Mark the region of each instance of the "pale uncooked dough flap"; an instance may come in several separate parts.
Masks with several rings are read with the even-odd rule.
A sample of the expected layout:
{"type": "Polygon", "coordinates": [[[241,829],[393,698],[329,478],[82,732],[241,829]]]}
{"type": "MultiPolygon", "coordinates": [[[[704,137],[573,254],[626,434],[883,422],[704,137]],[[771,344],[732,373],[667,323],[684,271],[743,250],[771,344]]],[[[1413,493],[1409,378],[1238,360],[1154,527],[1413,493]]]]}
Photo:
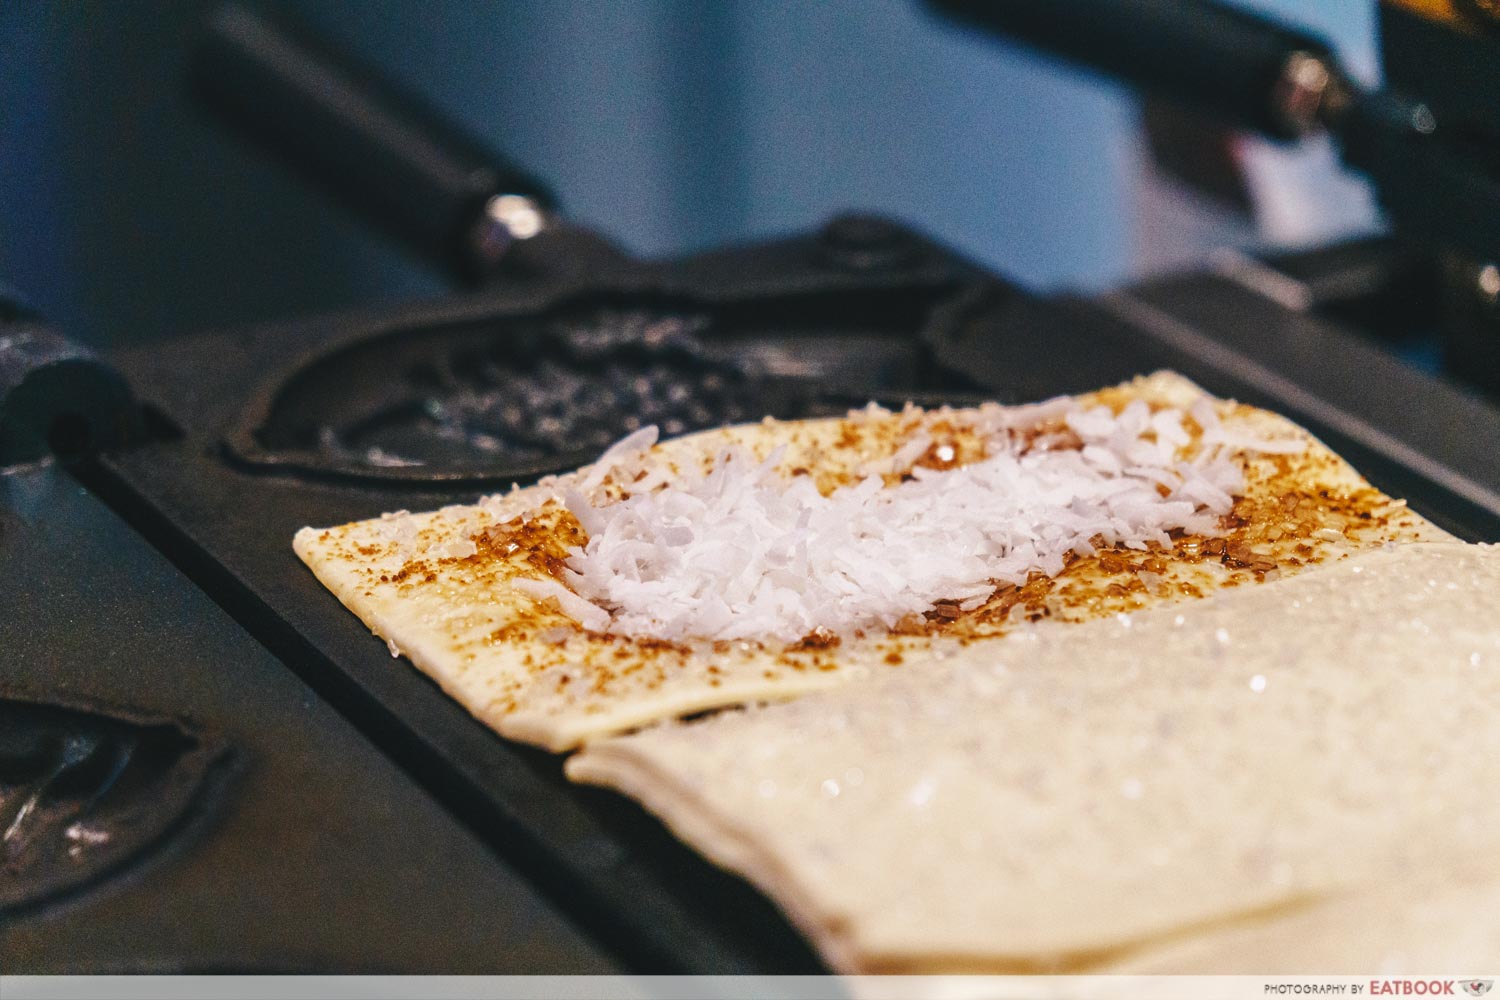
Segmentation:
{"type": "Polygon", "coordinates": [[[1362,961],[1459,954],[1480,967],[1497,959],[1500,909],[1468,907],[1500,870],[1500,655],[1500,550],[1439,542],[1373,552],[1309,573],[1196,602],[1068,628],[1038,628],[993,644],[972,644],[939,663],[838,692],[593,743],[567,763],[570,776],[633,795],[702,853],[742,873],[780,904],[838,966],[855,972],[1136,968],[1157,971],[1369,971],[1362,961]],[[1385,912],[1388,923],[1353,916],[1385,912]]]}

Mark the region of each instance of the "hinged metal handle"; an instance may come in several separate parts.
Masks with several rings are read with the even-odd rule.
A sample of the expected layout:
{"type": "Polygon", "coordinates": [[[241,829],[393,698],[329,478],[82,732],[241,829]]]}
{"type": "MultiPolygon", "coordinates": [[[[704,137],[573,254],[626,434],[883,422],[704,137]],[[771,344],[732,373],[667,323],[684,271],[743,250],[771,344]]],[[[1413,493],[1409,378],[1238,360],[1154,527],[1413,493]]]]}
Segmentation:
{"type": "Polygon", "coordinates": [[[4,297],[0,288],[0,469],[41,460],[56,452],[70,456],[94,450],[115,447],[140,438],[143,433],[143,415],[122,375],[90,352],[43,325],[35,316],[4,297]]]}
{"type": "Polygon", "coordinates": [[[555,200],[542,184],[445,120],[434,109],[326,44],[236,5],[225,6],[212,13],[193,59],[193,80],[211,103],[418,250],[468,280],[479,280],[506,257],[513,246],[555,226],[555,200]]]}

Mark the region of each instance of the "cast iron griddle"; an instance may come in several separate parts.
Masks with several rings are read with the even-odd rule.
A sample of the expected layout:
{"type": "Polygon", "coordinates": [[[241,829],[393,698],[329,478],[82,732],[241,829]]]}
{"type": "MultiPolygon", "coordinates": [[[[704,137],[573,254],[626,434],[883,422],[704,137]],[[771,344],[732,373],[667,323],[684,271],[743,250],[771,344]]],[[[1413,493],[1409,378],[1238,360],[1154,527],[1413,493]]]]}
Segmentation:
{"type": "MultiPolygon", "coordinates": [[[[269,648],[574,918],[637,971],[752,973],[816,971],[817,958],[771,905],[742,882],[717,870],[675,841],[632,802],[564,781],[559,758],[500,740],[410,666],[396,660],[294,557],[289,543],[296,529],[475,499],[481,491],[470,479],[367,478],[333,469],[248,461],[233,448],[232,437],[266,414],[264,388],[299,371],[277,359],[344,345],[537,314],[580,290],[554,287],[483,296],[182,341],[170,357],[142,353],[118,359],[135,388],[181,427],[182,437],[105,456],[84,472],[88,482],[269,648]]],[[[1304,423],[1383,487],[1466,539],[1500,539],[1500,473],[1486,461],[1500,442],[1500,417],[1495,410],[1397,365],[1345,334],[1281,310],[1224,281],[1203,278],[1097,302],[1036,300],[992,279],[932,244],[902,269],[853,273],[819,265],[812,240],[794,240],[641,271],[637,292],[685,297],[728,310],[790,295],[881,296],[905,302],[925,359],[920,378],[883,389],[939,396],[980,383],[994,399],[1011,402],[1097,387],[1161,367],[1173,367],[1213,391],[1279,410],[1304,423]],[[1182,313],[1198,301],[1230,327],[1220,331],[1182,313]],[[1454,420],[1467,425],[1462,443],[1444,430],[1454,420]]],[[[831,381],[833,395],[876,390],[866,383],[831,381]]]]}
{"type": "MultiPolygon", "coordinates": [[[[55,464],[0,475],[0,699],[50,709],[0,721],[0,800],[13,805],[12,791],[40,792],[41,804],[19,826],[33,846],[47,833],[62,834],[65,862],[44,867],[45,881],[0,875],[0,970],[17,974],[234,973],[616,973],[621,970],[509,867],[117,516],[55,464]],[[54,773],[70,740],[72,768],[54,773]],[[68,838],[67,831],[80,821],[88,835],[68,838]]],[[[8,862],[31,853],[12,838],[1,851],[8,862]]]]}
{"type": "MultiPolygon", "coordinates": [[[[399,508],[421,509],[474,499],[485,488],[577,462],[578,454],[563,454],[530,468],[479,474],[439,461],[392,478],[302,442],[267,435],[289,386],[332,355],[390,345],[399,353],[427,341],[447,353],[456,342],[528,335],[530,319],[604,297],[612,310],[684,303],[712,315],[736,356],[759,356],[779,365],[776,408],[847,407],[877,392],[930,396],[947,385],[973,388],[966,378],[932,371],[931,352],[919,339],[939,306],[982,277],[977,270],[928,243],[901,234],[912,243],[897,269],[830,264],[819,240],[806,238],[664,268],[648,266],[582,284],[539,286],[387,312],[194,338],[177,343],[170,359],[149,351],[117,359],[141,397],[154,402],[183,435],[103,457],[80,474],[264,643],[510,861],[534,879],[560,907],[637,971],[742,973],[819,971],[816,957],[769,903],[740,881],[703,862],[629,801],[565,782],[559,758],[500,740],[379,642],[325,590],[291,553],[290,538],[303,525],[339,523],[399,508]],[[299,451],[290,462],[246,454],[246,436],[266,450],[299,451]],[[795,363],[815,363],[812,372],[787,372],[795,363]]],[[[362,391],[331,402],[299,387],[293,403],[320,418],[358,410],[369,402],[362,391]]]]}

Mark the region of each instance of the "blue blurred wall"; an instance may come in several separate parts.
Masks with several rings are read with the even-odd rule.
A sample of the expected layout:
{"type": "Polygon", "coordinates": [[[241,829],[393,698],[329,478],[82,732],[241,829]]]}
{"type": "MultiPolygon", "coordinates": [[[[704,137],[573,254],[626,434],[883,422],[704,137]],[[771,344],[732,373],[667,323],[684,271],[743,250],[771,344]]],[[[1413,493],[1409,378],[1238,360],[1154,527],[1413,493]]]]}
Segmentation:
{"type": "MultiPolygon", "coordinates": [[[[291,6],[330,35],[388,70],[554,184],[572,215],[609,232],[643,255],[664,255],[807,227],[836,210],[863,207],[905,218],[1014,277],[1035,285],[1104,285],[1130,275],[1139,251],[1132,238],[1139,153],[1132,100],[1108,85],[933,21],[914,0],[533,0],[513,3],[297,0],[291,6]]],[[[90,340],[142,340],[198,327],[441,292],[443,282],[245,143],[205,120],[184,100],[181,59],[203,4],[190,0],[120,3],[11,0],[0,9],[0,267],[63,325],[90,340]]],[[[1357,57],[1373,63],[1372,4],[1359,0],[1262,2],[1333,33],[1357,57]]]]}
{"type": "Polygon", "coordinates": [[[834,211],[856,207],[887,212],[925,227],[1025,280],[1047,282],[1100,278],[1127,265],[1121,138],[1129,134],[1133,104],[1110,88],[935,21],[915,1],[709,3],[686,0],[588,2],[543,2],[498,9],[465,3],[379,4],[379,15],[352,18],[340,7],[318,8],[319,20],[445,103],[473,127],[556,183],[574,214],[618,235],[642,253],[659,255],[811,226],[834,211]]]}

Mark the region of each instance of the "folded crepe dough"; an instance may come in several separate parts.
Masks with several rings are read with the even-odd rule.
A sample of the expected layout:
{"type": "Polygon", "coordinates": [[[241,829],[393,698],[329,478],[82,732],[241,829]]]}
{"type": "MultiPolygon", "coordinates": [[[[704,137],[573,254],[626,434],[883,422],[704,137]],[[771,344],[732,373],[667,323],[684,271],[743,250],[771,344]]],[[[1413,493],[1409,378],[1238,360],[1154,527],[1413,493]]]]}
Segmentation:
{"type": "MultiPolygon", "coordinates": [[[[571,546],[583,540],[575,521],[547,499],[584,480],[591,468],[477,503],[418,514],[401,513],[327,529],[305,528],[295,536],[294,550],[329,589],[369,627],[482,721],[507,737],[560,752],[602,735],[719,707],[789,698],[920,666],[934,652],[959,642],[992,641],[1010,629],[1021,611],[1054,624],[1082,621],[1190,598],[1286,573],[1388,543],[1447,538],[1443,532],[1370,486],[1350,466],[1299,427],[1278,415],[1226,401],[1214,401],[1226,429],[1249,437],[1305,440],[1302,454],[1244,456],[1247,487],[1225,539],[1179,538],[1174,550],[1159,553],[1107,552],[1073,562],[1063,573],[999,595],[985,606],[916,635],[877,635],[829,647],[762,643],[670,644],[587,634],[554,606],[517,590],[517,579],[550,579],[571,546]]],[[[971,426],[977,410],[912,411],[859,418],[763,423],[701,433],[658,444],[652,454],[677,469],[702,466],[732,443],[763,459],[784,444],[781,471],[809,470],[824,491],[851,480],[855,470],[890,457],[918,432],[953,443],[960,461],[977,460],[981,446],[971,426]]],[[[1186,409],[1206,394],[1182,376],[1163,372],[1079,398],[1119,409],[1133,400],[1186,409]]]]}
{"type": "Polygon", "coordinates": [[[1500,548],[1437,543],[1392,547],[1265,585],[1070,628],[1040,628],[964,648],[918,671],[891,673],[867,685],[592,743],[565,765],[570,778],[614,788],[639,801],[695,849],[744,876],[779,904],[837,970],[851,972],[1366,972],[1434,959],[1477,968],[1500,957],[1500,693],[1500,548]]]}

